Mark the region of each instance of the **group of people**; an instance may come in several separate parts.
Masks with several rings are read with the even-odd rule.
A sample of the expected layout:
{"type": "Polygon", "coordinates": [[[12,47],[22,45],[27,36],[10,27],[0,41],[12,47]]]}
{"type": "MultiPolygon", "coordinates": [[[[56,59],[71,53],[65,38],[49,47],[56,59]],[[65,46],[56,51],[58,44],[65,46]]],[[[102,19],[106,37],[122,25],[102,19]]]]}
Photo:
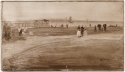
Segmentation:
{"type": "Polygon", "coordinates": [[[102,24],[104,25],[98,24],[97,26],[95,24],[95,27],[94,29],[96,33],[97,29],[96,27],[99,27],[98,28],[99,33],[100,32],[106,32],[107,30],[107,24],[102,24]]]}
{"type": "MultiPolygon", "coordinates": [[[[62,23],[61,27],[63,28],[64,26],[62,23]]],[[[68,24],[66,24],[66,28],[68,28],[68,24]]]]}
{"type": "MultiPolygon", "coordinates": [[[[4,39],[6,40],[10,40],[11,38],[12,30],[11,32],[11,27],[6,24],[3,26],[3,34],[2,34],[4,39]]],[[[80,24],[77,28],[77,36],[80,37],[87,36],[87,27],[85,26],[86,27],[81,26],[80,28],[80,24]]],[[[94,31],[97,32],[97,28],[99,32],[106,32],[107,30],[107,24],[102,24],[104,25],[99,24],[94,26],[94,31]]],[[[27,35],[25,33],[26,29],[27,28],[18,28],[19,36],[21,37],[27,35]]],[[[33,32],[29,31],[29,34],[32,35],[33,35],[33,32]]],[[[68,28],[68,24],[66,24],[66,28],[68,28]]],[[[63,23],[61,26],[62,27],[64,27],[63,23]]],[[[91,28],[91,25],[90,26],[91,28]]]]}
{"type": "Polygon", "coordinates": [[[87,31],[86,27],[81,26],[80,28],[80,24],[77,28],[77,35],[79,38],[83,36],[87,36],[87,31]]]}

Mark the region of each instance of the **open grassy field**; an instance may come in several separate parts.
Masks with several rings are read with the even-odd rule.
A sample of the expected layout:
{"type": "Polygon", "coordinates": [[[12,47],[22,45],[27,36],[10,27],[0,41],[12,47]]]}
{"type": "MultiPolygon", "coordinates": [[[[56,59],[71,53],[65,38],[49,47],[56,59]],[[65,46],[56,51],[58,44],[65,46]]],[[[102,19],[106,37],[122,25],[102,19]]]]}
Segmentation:
{"type": "MultiPolygon", "coordinates": [[[[28,32],[31,31],[35,34],[34,35],[38,36],[36,35],[40,34],[42,36],[58,36],[71,35],[76,35],[77,29],[77,27],[61,28],[60,27],[54,28],[48,27],[45,27],[41,28],[28,28],[26,31],[27,35],[29,35],[28,32]]],[[[105,33],[110,33],[116,31],[114,32],[119,31],[124,29],[121,27],[107,27],[107,32],[105,33]]],[[[88,34],[96,34],[100,33],[98,30],[98,28],[97,28],[97,32],[94,32],[94,27],[87,27],[88,34]]],[[[19,30],[15,29],[14,28],[15,36],[18,36],[18,31],[19,30]]]]}
{"type": "Polygon", "coordinates": [[[40,71],[40,70],[44,71],[48,70],[53,71],[73,71],[71,70],[80,71],[93,71],[91,70],[97,71],[101,70],[102,71],[107,71],[107,70],[111,71],[118,70],[122,71],[124,66],[123,63],[124,59],[123,56],[124,52],[123,37],[123,28],[121,27],[108,27],[108,28],[107,32],[100,33],[98,32],[95,33],[93,29],[94,28],[88,28],[88,36],[79,38],[76,35],[76,33],[77,27],[72,27],[72,28],[65,29],[67,28],[44,28],[32,29],[28,29],[27,32],[28,34],[28,31],[34,31],[35,34],[36,32],[35,36],[28,36],[27,34],[27,39],[25,40],[17,40],[10,43],[6,43],[2,45],[2,64],[3,70],[11,70],[21,71],[28,70],[33,71],[37,70],[40,71]],[[37,37],[37,33],[41,33],[41,35],[37,37]],[[43,33],[49,33],[45,35],[43,33]]]}
{"type": "MultiPolygon", "coordinates": [[[[45,35],[52,36],[58,36],[71,35],[76,35],[77,29],[77,27],[61,28],[59,27],[55,28],[38,28],[34,29],[34,28],[27,29],[27,32],[30,31],[34,32],[35,35],[40,34],[43,36],[45,35]]],[[[108,27],[107,30],[108,34],[109,33],[113,32],[116,31],[114,32],[119,31],[123,29],[120,27],[108,27]]],[[[99,33],[97,28],[97,32],[94,32],[94,27],[89,27],[87,28],[88,34],[95,34],[100,33],[100,31],[99,33]]]]}
{"type": "MultiPolygon", "coordinates": [[[[35,37],[36,36],[61,36],[72,35],[76,35],[77,29],[77,27],[62,28],[59,27],[55,28],[47,27],[43,27],[45,28],[28,28],[26,31],[26,36],[29,36],[29,31],[32,31],[35,37]]],[[[13,29],[14,35],[10,36],[12,37],[10,41],[9,42],[11,42],[19,40],[26,40],[20,37],[19,36],[18,30],[17,29],[13,29]]],[[[109,33],[116,32],[114,33],[118,32],[120,33],[123,31],[120,31],[124,29],[121,27],[107,27],[107,32],[102,32],[105,33],[109,33]]],[[[97,28],[97,32],[94,32],[94,27],[87,27],[87,30],[89,35],[94,34],[100,34],[100,33],[97,28]]],[[[7,41],[5,42],[3,39],[3,43],[7,43],[8,43],[7,41]]]]}

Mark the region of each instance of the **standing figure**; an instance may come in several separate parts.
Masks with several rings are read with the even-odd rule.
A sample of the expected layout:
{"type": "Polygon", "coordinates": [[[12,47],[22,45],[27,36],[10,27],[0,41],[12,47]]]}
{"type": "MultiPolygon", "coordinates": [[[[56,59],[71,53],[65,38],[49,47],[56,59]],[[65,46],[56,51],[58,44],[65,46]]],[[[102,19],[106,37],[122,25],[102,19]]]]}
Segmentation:
{"type": "Polygon", "coordinates": [[[104,29],[105,33],[107,29],[107,24],[103,24],[104,29]]]}
{"type": "Polygon", "coordinates": [[[107,24],[105,24],[105,31],[107,31],[107,24]]]}
{"type": "Polygon", "coordinates": [[[96,26],[95,24],[94,31],[96,32],[97,31],[96,26]]]}
{"type": "Polygon", "coordinates": [[[101,32],[101,24],[99,24],[97,25],[99,32],[101,32]]]}
{"type": "Polygon", "coordinates": [[[19,36],[22,36],[23,29],[21,28],[19,32],[19,36]]]}
{"type": "Polygon", "coordinates": [[[91,23],[89,26],[91,27],[91,23]]]}
{"type": "Polygon", "coordinates": [[[81,32],[79,28],[77,31],[77,37],[81,38],[79,37],[81,37],[81,32]]]}
{"type": "Polygon", "coordinates": [[[63,29],[63,24],[61,26],[63,29]]]}
{"type": "Polygon", "coordinates": [[[53,27],[53,25],[50,26],[53,27]]]}
{"type": "Polygon", "coordinates": [[[82,25],[81,30],[81,36],[83,36],[84,28],[82,25]]]}
{"type": "Polygon", "coordinates": [[[85,28],[84,32],[84,36],[85,36],[89,35],[87,34],[87,30],[85,28]]]}
{"type": "Polygon", "coordinates": [[[80,30],[80,24],[77,28],[77,30],[80,30]]]}
{"type": "Polygon", "coordinates": [[[67,29],[68,28],[68,24],[66,24],[67,29]]]}

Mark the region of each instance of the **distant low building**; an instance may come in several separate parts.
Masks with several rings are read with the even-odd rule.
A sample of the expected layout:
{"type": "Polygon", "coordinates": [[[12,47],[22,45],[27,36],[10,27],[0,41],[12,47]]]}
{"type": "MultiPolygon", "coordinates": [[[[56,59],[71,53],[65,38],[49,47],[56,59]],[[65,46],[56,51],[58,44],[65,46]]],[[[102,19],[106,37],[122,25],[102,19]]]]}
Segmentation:
{"type": "Polygon", "coordinates": [[[45,27],[49,27],[49,20],[43,19],[45,20],[38,20],[24,21],[12,21],[14,22],[10,21],[3,21],[3,24],[5,24],[5,23],[11,26],[11,27],[20,28],[24,28],[24,27],[28,28],[32,28],[45,27]]]}
{"type": "Polygon", "coordinates": [[[35,28],[42,27],[49,27],[49,20],[43,19],[45,20],[34,20],[34,26],[35,28]]]}

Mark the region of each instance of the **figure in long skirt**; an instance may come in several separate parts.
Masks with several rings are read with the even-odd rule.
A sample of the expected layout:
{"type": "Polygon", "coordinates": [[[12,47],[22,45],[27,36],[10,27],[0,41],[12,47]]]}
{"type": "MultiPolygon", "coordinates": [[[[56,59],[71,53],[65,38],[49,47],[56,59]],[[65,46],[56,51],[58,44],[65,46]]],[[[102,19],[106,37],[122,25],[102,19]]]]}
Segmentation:
{"type": "Polygon", "coordinates": [[[84,36],[85,36],[89,35],[87,34],[87,30],[85,28],[84,32],[84,36]]]}
{"type": "Polygon", "coordinates": [[[81,38],[79,37],[81,37],[81,32],[79,28],[77,31],[77,37],[81,38]]]}

